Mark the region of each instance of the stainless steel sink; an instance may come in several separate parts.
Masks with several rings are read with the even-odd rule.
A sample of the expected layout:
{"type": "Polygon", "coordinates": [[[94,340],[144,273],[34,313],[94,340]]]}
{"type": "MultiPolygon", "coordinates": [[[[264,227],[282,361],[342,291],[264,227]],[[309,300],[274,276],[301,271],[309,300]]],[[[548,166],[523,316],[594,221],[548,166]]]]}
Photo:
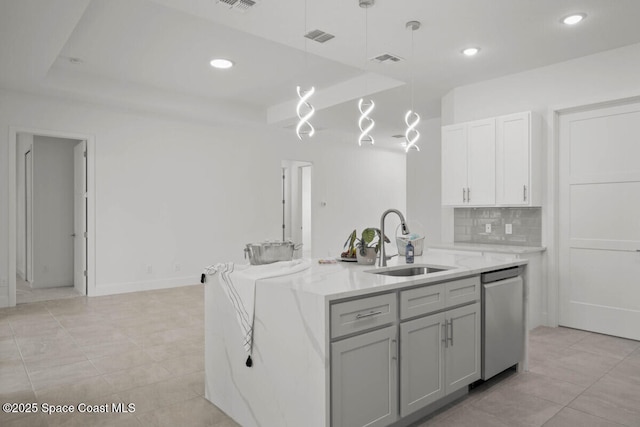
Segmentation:
{"type": "Polygon", "coordinates": [[[367,271],[370,273],[390,276],[403,277],[407,277],[435,273],[448,270],[448,268],[435,267],[423,266],[413,266],[409,267],[396,268],[387,270],[380,271],[372,270],[367,271]]]}

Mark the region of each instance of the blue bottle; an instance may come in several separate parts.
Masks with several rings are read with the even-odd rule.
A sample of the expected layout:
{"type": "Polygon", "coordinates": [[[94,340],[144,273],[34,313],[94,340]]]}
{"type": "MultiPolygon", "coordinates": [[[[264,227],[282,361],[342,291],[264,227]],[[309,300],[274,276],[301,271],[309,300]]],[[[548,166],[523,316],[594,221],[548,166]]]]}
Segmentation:
{"type": "Polygon", "coordinates": [[[411,242],[412,241],[408,241],[405,251],[406,261],[407,264],[411,264],[414,263],[414,247],[411,242]]]}

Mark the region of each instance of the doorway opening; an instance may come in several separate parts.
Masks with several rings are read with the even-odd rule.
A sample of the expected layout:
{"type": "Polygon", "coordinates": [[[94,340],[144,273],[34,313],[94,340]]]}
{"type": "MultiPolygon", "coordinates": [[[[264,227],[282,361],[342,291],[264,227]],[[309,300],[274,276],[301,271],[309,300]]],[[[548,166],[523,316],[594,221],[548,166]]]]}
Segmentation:
{"type": "Polygon", "coordinates": [[[295,244],[302,244],[302,248],[294,253],[294,257],[311,258],[312,254],[311,212],[312,202],[312,163],[304,161],[288,160],[283,160],[281,165],[282,169],[282,240],[292,240],[295,244]]]}
{"type": "Polygon", "coordinates": [[[90,244],[93,240],[94,229],[92,225],[93,201],[90,183],[93,179],[90,164],[93,140],[81,135],[11,128],[10,156],[13,160],[10,164],[10,221],[9,307],[17,304],[89,295],[94,285],[89,259],[93,257],[90,244]]]}

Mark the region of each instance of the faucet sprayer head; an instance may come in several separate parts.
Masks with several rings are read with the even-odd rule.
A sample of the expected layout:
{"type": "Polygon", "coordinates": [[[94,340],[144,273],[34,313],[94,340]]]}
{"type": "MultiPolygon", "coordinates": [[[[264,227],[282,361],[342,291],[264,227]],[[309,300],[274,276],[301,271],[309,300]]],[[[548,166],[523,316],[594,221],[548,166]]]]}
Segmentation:
{"type": "Polygon", "coordinates": [[[410,232],[408,227],[406,223],[403,221],[401,224],[402,230],[402,234],[405,235],[409,234],[410,232]]]}

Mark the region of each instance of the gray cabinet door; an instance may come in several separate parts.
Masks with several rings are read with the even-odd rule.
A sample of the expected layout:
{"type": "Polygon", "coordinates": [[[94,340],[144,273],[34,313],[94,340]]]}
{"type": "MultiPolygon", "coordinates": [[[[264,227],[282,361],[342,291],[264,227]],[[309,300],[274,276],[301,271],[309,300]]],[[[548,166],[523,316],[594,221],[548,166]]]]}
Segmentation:
{"type": "Polygon", "coordinates": [[[479,379],[481,373],[480,344],[480,302],[446,312],[447,321],[447,341],[445,368],[446,394],[451,393],[479,379]]]}
{"type": "Polygon", "coordinates": [[[400,324],[401,361],[400,368],[400,415],[404,417],[445,396],[444,369],[444,341],[445,313],[440,313],[400,324]]]}
{"type": "Polygon", "coordinates": [[[373,427],[389,425],[397,419],[397,352],[397,325],[348,338],[331,344],[331,379],[332,427],[359,427],[364,426],[373,427]]]}

